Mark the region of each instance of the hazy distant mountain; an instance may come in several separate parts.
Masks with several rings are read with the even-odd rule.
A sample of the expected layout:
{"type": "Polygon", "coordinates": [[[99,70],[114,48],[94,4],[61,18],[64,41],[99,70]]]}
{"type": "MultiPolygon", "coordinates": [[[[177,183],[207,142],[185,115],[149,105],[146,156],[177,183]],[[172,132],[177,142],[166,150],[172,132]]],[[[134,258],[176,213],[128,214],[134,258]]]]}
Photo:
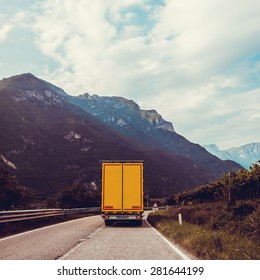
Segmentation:
{"type": "Polygon", "coordinates": [[[260,160],[260,142],[256,143],[252,143],[244,145],[240,147],[236,147],[225,150],[219,150],[219,149],[215,144],[207,145],[204,146],[209,152],[223,160],[227,160],[227,159],[235,161],[244,167],[248,169],[250,166],[260,160]]]}
{"type": "Polygon", "coordinates": [[[216,146],[218,145],[212,144],[208,144],[210,145],[203,145],[204,148],[209,152],[214,155],[223,160],[231,160],[232,157],[230,153],[226,150],[218,150],[220,149],[216,146]]]}
{"type": "MultiPolygon", "coordinates": [[[[191,160],[159,149],[157,145],[145,145],[145,141],[137,141],[107,124],[110,121],[104,122],[71,103],[71,98],[61,89],[30,74],[23,74],[0,81],[0,160],[12,173],[17,175],[20,182],[34,190],[37,195],[44,197],[55,194],[66,186],[79,183],[88,185],[93,181],[100,189],[101,183],[101,159],[142,159],[145,163],[145,191],[151,195],[167,196],[173,193],[192,188],[206,182],[217,174],[197,164],[191,160]]],[[[170,123],[166,122],[154,111],[142,111],[143,122],[139,125],[140,136],[145,136],[152,141],[148,134],[142,129],[154,128],[160,131],[174,133],[170,123]]],[[[141,120],[135,114],[135,103],[126,101],[125,110],[132,110],[133,114],[128,116],[128,125],[136,129],[134,124],[141,120]]],[[[116,123],[117,127],[124,128],[125,117],[121,119],[114,119],[111,112],[111,121],[116,123]]],[[[223,170],[228,168],[223,161],[223,170]]],[[[109,109],[105,112],[109,118],[109,109]]],[[[135,134],[129,130],[129,135],[135,134]]]]}

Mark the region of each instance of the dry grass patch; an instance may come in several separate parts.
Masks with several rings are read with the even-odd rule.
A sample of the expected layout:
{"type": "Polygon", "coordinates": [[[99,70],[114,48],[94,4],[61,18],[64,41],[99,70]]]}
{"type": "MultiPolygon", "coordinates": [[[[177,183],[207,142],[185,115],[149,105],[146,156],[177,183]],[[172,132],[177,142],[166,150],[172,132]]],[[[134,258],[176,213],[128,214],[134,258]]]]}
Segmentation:
{"type": "Polygon", "coordinates": [[[197,209],[195,205],[182,210],[184,222],[180,226],[177,220],[178,209],[174,208],[167,211],[162,211],[151,213],[148,217],[149,223],[155,227],[166,236],[185,248],[201,259],[240,260],[252,260],[260,259],[259,219],[259,213],[257,207],[252,211],[242,217],[234,214],[239,211],[240,204],[233,209],[226,211],[222,205],[199,205],[197,209]]]}

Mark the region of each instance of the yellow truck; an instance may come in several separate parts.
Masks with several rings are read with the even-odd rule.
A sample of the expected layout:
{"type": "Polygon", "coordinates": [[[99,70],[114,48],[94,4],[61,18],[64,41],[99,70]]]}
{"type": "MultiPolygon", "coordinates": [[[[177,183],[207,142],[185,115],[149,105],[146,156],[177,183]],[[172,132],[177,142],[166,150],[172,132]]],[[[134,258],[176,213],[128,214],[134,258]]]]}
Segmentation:
{"type": "Polygon", "coordinates": [[[143,212],[144,208],[143,201],[143,161],[102,161],[102,203],[101,207],[102,211],[101,215],[105,222],[105,225],[111,225],[117,221],[129,221],[134,224],[140,226],[142,225],[143,212]]]}

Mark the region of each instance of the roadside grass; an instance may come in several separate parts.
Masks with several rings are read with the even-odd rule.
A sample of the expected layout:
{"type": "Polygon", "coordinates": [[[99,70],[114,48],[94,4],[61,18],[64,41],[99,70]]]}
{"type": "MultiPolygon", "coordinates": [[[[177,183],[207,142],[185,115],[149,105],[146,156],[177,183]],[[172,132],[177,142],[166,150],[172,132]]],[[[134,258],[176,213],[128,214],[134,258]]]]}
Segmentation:
{"type": "Polygon", "coordinates": [[[260,222],[259,224],[260,214],[259,203],[255,202],[255,204],[249,203],[241,203],[234,207],[227,209],[224,205],[220,203],[204,204],[188,206],[184,206],[181,210],[183,218],[183,224],[179,225],[177,217],[179,209],[174,208],[164,211],[159,211],[149,214],[148,218],[148,222],[157,229],[164,235],[175,242],[179,244],[196,256],[201,259],[226,260],[260,260],[260,222]]]}

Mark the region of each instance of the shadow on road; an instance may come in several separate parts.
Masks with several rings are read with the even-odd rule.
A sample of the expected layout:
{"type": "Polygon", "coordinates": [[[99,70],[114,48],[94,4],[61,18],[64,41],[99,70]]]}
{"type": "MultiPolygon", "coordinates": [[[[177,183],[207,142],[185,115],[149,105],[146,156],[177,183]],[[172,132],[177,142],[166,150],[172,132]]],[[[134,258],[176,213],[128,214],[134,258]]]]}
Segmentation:
{"type": "Polygon", "coordinates": [[[149,226],[145,220],[143,220],[142,226],[138,226],[133,223],[130,222],[132,221],[117,221],[112,224],[113,225],[107,226],[110,227],[130,227],[141,228],[145,228],[149,227],[149,226]]]}

